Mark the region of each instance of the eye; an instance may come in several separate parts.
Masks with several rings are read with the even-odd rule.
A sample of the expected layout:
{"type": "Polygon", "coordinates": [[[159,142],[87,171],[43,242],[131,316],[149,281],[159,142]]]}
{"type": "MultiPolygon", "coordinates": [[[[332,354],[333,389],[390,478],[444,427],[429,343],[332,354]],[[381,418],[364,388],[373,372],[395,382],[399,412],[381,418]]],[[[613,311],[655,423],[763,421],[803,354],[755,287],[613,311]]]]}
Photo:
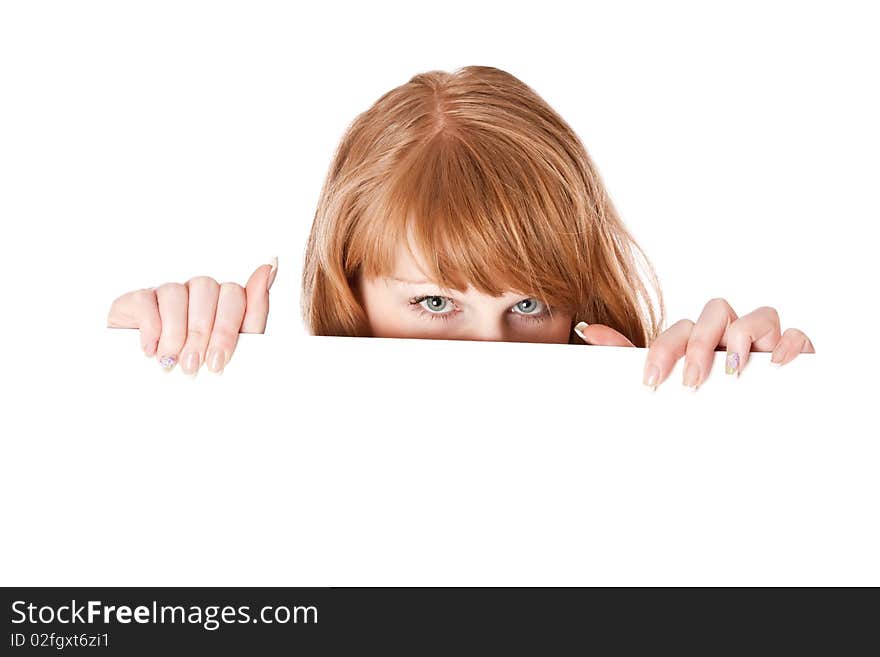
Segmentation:
{"type": "MultiPolygon", "coordinates": [[[[431,320],[437,319],[447,321],[458,314],[453,299],[439,295],[422,295],[409,299],[410,307],[421,316],[431,320]]],[[[549,309],[545,303],[534,298],[528,298],[519,302],[512,307],[509,312],[517,316],[519,321],[532,322],[541,322],[550,317],[549,309]]]]}
{"type": "Polygon", "coordinates": [[[515,314],[534,315],[541,314],[541,312],[535,310],[544,305],[536,299],[530,298],[519,302],[513,307],[515,314]]]}
{"type": "Polygon", "coordinates": [[[420,303],[428,303],[422,306],[427,309],[434,312],[442,312],[449,304],[447,298],[440,296],[428,296],[421,299],[420,303]]]}
{"type": "Polygon", "coordinates": [[[431,319],[437,319],[448,320],[452,314],[456,314],[454,310],[443,312],[449,307],[453,305],[452,299],[437,295],[425,295],[412,298],[409,302],[414,311],[431,319]]]}
{"type": "Polygon", "coordinates": [[[543,302],[533,298],[529,298],[521,301],[511,308],[510,312],[517,316],[521,321],[532,322],[541,322],[550,318],[550,311],[547,305],[543,302]]]}

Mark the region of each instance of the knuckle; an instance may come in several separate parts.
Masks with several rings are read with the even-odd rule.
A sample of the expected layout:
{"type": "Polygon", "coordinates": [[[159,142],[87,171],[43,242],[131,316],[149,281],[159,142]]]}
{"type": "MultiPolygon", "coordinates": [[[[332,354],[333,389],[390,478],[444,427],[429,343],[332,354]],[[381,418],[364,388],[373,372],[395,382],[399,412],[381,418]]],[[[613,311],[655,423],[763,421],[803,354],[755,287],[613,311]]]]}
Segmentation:
{"type": "Polygon", "coordinates": [[[225,282],[219,285],[221,291],[228,293],[235,294],[244,294],[245,292],[244,288],[236,282],[225,282]]]}
{"type": "Polygon", "coordinates": [[[721,297],[714,297],[704,306],[703,313],[709,313],[713,315],[722,313],[728,317],[728,323],[736,319],[736,314],[729,302],[725,299],[721,297]]]}
{"type": "Polygon", "coordinates": [[[725,299],[721,297],[714,297],[706,303],[706,307],[713,307],[718,306],[722,307],[726,309],[731,309],[729,302],[725,299]]]}
{"type": "Polygon", "coordinates": [[[168,339],[182,342],[185,338],[187,334],[186,327],[175,322],[167,322],[167,321],[162,324],[161,333],[162,340],[168,339]]]}
{"type": "Polygon", "coordinates": [[[202,327],[196,326],[189,326],[187,333],[187,341],[191,340],[197,342],[201,342],[205,340],[208,335],[208,331],[202,327]]]}
{"type": "Polygon", "coordinates": [[[779,316],[778,311],[774,307],[766,306],[761,306],[758,310],[764,313],[768,314],[776,320],[778,324],[779,316]]]}
{"type": "Polygon", "coordinates": [[[746,326],[742,324],[736,324],[738,325],[731,324],[727,333],[728,341],[735,340],[744,342],[747,341],[750,343],[754,342],[756,338],[752,331],[746,326]]]}
{"type": "Polygon", "coordinates": [[[182,296],[186,295],[186,288],[183,284],[175,282],[168,282],[157,287],[155,291],[157,295],[172,296],[182,296]]]}
{"type": "Polygon", "coordinates": [[[190,279],[188,282],[190,288],[194,287],[208,289],[217,288],[219,285],[216,280],[208,276],[197,276],[190,279]]]}
{"type": "Polygon", "coordinates": [[[218,345],[231,346],[235,340],[235,336],[232,331],[224,327],[218,327],[211,333],[211,344],[218,345]]]}
{"type": "Polygon", "coordinates": [[[716,344],[713,344],[713,341],[708,339],[704,336],[700,335],[695,335],[688,342],[686,350],[688,354],[699,352],[705,352],[714,350],[716,344]]]}

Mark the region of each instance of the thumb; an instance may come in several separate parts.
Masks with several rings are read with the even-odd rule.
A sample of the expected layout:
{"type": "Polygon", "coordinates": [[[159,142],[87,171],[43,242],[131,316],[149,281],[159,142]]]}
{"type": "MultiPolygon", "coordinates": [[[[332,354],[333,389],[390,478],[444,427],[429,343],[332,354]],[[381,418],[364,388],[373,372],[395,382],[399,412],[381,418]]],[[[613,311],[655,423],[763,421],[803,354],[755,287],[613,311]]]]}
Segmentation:
{"type": "Polygon", "coordinates": [[[594,324],[590,325],[585,322],[579,322],[574,328],[575,333],[587,344],[598,346],[611,346],[634,347],[634,344],[619,332],[607,326],[599,324],[594,324]]]}
{"type": "Polygon", "coordinates": [[[250,277],[245,287],[246,295],[246,308],[240,331],[242,333],[264,333],[269,309],[269,289],[274,281],[277,271],[277,257],[274,257],[271,265],[262,265],[255,270],[250,277]]]}

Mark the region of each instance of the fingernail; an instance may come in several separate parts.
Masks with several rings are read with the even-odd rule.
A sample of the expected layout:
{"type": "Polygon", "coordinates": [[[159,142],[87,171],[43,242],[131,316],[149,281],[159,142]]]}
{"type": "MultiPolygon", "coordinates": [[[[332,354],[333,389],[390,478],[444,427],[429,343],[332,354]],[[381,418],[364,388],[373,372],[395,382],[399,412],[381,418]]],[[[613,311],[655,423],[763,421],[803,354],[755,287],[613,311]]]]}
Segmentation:
{"type": "Polygon", "coordinates": [[[588,343],[588,341],[583,332],[589,325],[585,322],[582,321],[575,325],[574,330],[577,335],[583,340],[588,343]]]}
{"type": "Polygon", "coordinates": [[[659,381],[659,367],[653,364],[648,364],[645,369],[643,380],[643,385],[652,386],[655,390],[659,381]]]}
{"type": "Polygon", "coordinates": [[[700,372],[699,368],[696,363],[691,362],[687,364],[684,372],[683,383],[685,386],[695,390],[697,388],[699,380],[700,372]]]}
{"type": "Polygon", "coordinates": [[[272,260],[272,267],[268,277],[267,290],[271,288],[274,281],[276,277],[278,265],[278,259],[276,255],[272,260]]]}
{"type": "Polygon", "coordinates": [[[208,353],[206,360],[209,370],[216,373],[220,373],[226,365],[226,358],[225,353],[222,349],[212,348],[208,353]]]}
{"type": "Polygon", "coordinates": [[[728,353],[726,359],[726,365],[725,370],[726,374],[735,374],[739,375],[739,369],[740,361],[739,354],[735,352],[731,353],[728,353]]]}
{"type": "Polygon", "coordinates": [[[155,354],[157,344],[154,342],[146,344],[142,344],[142,349],[145,355],[146,356],[152,358],[155,354]]]}
{"type": "Polygon", "coordinates": [[[787,355],[783,349],[778,351],[774,351],[771,358],[770,364],[776,367],[780,367],[785,359],[787,355]]]}
{"type": "Polygon", "coordinates": [[[200,363],[200,357],[198,352],[188,352],[181,358],[181,367],[186,374],[195,375],[199,369],[200,363]]]}
{"type": "Polygon", "coordinates": [[[159,360],[159,364],[164,370],[169,371],[174,367],[178,360],[176,355],[163,355],[159,360]]]}

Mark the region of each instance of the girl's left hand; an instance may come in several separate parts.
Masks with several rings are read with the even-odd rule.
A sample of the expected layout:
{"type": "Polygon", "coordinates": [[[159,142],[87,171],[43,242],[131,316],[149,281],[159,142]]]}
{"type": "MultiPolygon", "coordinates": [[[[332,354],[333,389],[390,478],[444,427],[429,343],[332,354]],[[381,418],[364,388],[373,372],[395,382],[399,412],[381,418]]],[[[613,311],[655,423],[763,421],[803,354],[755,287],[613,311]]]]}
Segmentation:
{"type": "MultiPolygon", "coordinates": [[[[749,352],[772,352],[771,363],[781,365],[788,363],[800,353],[816,353],[810,339],[800,330],[791,327],[781,332],[778,313],[773,307],[763,306],[739,318],[728,302],[721,298],[714,298],[706,304],[697,322],[683,318],[660,334],[649,347],[642,382],[655,388],[664,381],[680,358],[685,356],[683,385],[695,390],[707,377],[713,363],[716,346],[727,349],[726,374],[739,374],[747,362],[749,352]]],[[[581,321],[574,331],[588,344],[606,346],[634,346],[626,337],[610,327],[597,324],[587,325],[581,321]]]]}

